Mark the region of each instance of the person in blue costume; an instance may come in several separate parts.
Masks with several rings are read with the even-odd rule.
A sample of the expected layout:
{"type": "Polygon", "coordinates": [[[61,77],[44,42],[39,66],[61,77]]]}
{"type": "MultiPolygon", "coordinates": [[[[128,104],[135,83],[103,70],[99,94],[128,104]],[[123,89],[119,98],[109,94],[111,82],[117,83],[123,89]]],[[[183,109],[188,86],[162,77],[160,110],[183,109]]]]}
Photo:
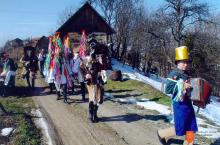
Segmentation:
{"type": "Polygon", "coordinates": [[[195,114],[193,107],[192,102],[190,98],[190,93],[192,88],[189,82],[189,76],[187,72],[188,68],[189,57],[188,54],[188,49],[186,46],[182,46],[175,49],[175,62],[177,66],[177,68],[171,71],[168,76],[166,83],[166,85],[165,92],[168,94],[172,94],[172,103],[174,115],[174,127],[169,128],[160,130],[158,130],[158,135],[159,139],[162,144],[166,144],[166,140],[172,137],[179,136],[184,136],[185,134],[185,140],[183,144],[186,145],[193,145],[194,139],[194,133],[198,131],[195,114]]]}

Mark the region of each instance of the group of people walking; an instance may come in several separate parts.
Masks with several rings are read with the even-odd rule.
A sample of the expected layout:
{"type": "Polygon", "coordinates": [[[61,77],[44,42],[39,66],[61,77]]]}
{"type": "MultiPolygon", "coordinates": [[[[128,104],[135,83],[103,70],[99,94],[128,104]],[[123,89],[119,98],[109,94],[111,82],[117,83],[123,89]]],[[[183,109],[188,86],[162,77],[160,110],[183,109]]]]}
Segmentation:
{"type": "MultiPolygon", "coordinates": [[[[74,79],[77,79],[81,90],[82,100],[85,101],[85,93],[86,87],[88,91],[89,103],[89,120],[92,122],[98,122],[98,118],[97,113],[99,105],[103,103],[104,86],[103,88],[104,83],[100,73],[103,69],[103,64],[99,62],[95,53],[90,53],[89,57],[86,57],[85,52],[70,53],[67,55],[65,54],[68,45],[64,46],[64,50],[58,51],[53,41],[53,39],[58,39],[50,37],[50,41],[49,52],[46,59],[49,59],[49,65],[46,64],[45,67],[49,66],[48,72],[47,70],[44,74],[48,83],[55,83],[57,94],[57,100],[59,100],[61,95],[61,88],[64,99],[64,102],[67,103],[67,88],[71,87],[74,93],[74,79]],[[57,52],[59,52],[58,59],[56,55],[57,52]],[[59,73],[55,71],[59,70],[59,73]],[[54,45],[55,47],[51,46],[54,45]]],[[[183,46],[175,49],[176,57],[175,61],[177,68],[169,73],[166,85],[166,94],[172,94],[172,106],[174,114],[174,127],[158,130],[158,135],[159,139],[162,144],[166,144],[168,139],[177,136],[181,136],[185,135],[184,145],[193,145],[195,136],[194,133],[198,131],[195,114],[192,103],[190,99],[190,92],[192,88],[189,82],[189,74],[187,74],[189,60],[188,51],[187,47],[183,46]]],[[[81,48],[84,46],[80,46],[81,48]]],[[[47,61],[44,63],[48,63],[47,61]]]]}
{"type": "MultiPolygon", "coordinates": [[[[26,46],[28,47],[24,47],[24,52],[20,60],[21,63],[23,68],[21,75],[22,78],[27,81],[26,82],[29,89],[30,88],[34,89],[35,87],[35,81],[37,72],[39,69],[40,68],[42,69],[41,63],[39,68],[39,61],[41,62],[41,61],[35,54],[35,48],[30,46],[26,46]]],[[[3,65],[0,76],[1,77],[0,81],[4,83],[3,84],[1,91],[1,96],[3,96],[5,97],[9,95],[9,92],[14,92],[15,92],[14,88],[15,84],[15,81],[16,71],[18,67],[17,62],[13,62],[15,61],[11,58],[9,53],[7,52],[3,52],[1,55],[1,62],[3,65]],[[8,91],[10,90],[8,89],[12,89],[13,90],[8,91]]]]}
{"type": "MultiPolygon", "coordinates": [[[[70,49],[70,44],[69,39],[66,35],[62,43],[58,32],[53,36],[49,37],[49,44],[48,53],[45,60],[43,74],[47,83],[49,84],[51,94],[53,90],[53,84],[55,87],[57,96],[57,100],[60,100],[62,95],[64,99],[64,103],[69,103],[68,98],[69,90],[71,90],[73,95],[75,94],[75,88],[77,82],[80,87],[80,93],[82,97],[82,101],[86,101],[85,95],[86,93],[86,89],[88,90],[89,104],[89,120],[92,122],[98,122],[97,112],[99,104],[101,104],[103,100],[104,88],[103,86],[104,84],[102,80],[101,73],[102,69],[104,69],[102,64],[98,60],[98,56],[94,53],[89,53],[86,47],[88,47],[84,40],[81,40],[78,51],[74,51],[70,49]]],[[[81,39],[85,39],[83,34],[81,39]]]]}
{"type": "MultiPolygon", "coordinates": [[[[89,103],[88,113],[89,111],[89,120],[92,122],[98,122],[99,120],[97,114],[99,105],[103,103],[104,87],[103,88],[104,83],[102,78],[101,73],[104,68],[103,64],[98,59],[96,53],[87,53],[84,41],[81,41],[79,51],[75,52],[70,49],[69,37],[65,37],[63,42],[62,42],[58,33],[53,36],[49,37],[49,45],[47,55],[44,49],[37,58],[32,51],[26,50],[24,56],[21,58],[24,68],[22,75],[27,81],[28,87],[35,88],[34,80],[36,76],[36,72],[38,67],[38,59],[40,62],[40,73],[50,87],[50,93],[52,93],[54,84],[56,90],[57,100],[60,100],[62,95],[64,99],[64,103],[68,103],[68,90],[71,89],[73,95],[75,93],[75,86],[77,81],[80,86],[82,101],[86,101],[85,95],[86,93],[86,87],[88,91],[89,103]],[[31,77],[31,83],[29,82],[31,77]]],[[[195,115],[192,103],[190,99],[190,90],[192,87],[188,81],[190,76],[187,73],[189,59],[187,46],[175,48],[176,56],[175,61],[177,68],[169,73],[165,89],[167,94],[172,94],[172,106],[174,114],[174,127],[158,130],[157,134],[161,143],[166,144],[167,139],[176,136],[181,136],[185,135],[184,145],[193,145],[195,135],[193,134],[198,131],[195,115]]],[[[0,75],[5,77],[4,86],[4,95],[6,91],[11,77],[15,76],[16,66],[13,60],[9,58],[9,56],[6,52],[4,55],[4,70],[0,75]]]]}

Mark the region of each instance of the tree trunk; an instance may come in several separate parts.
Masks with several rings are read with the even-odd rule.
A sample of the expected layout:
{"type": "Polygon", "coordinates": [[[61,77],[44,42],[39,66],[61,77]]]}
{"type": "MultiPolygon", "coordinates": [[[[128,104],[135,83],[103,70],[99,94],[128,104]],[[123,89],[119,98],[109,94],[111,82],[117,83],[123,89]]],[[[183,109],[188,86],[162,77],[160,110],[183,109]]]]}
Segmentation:
{"type": "Polygon", "coordinates": [[[127,51],[127,42],[126,37],[123,42],[121,56],[120,54],[120,59],[121,61],[124,57],[127,51]]]}
{"type": "Polygon", "coordinates": [[[120,44],[122,43],[119,42],[116,49],[116,58],[119,59],[119,55],[120,51],[119,53],[120,49],[120,44]]]}
{"type": "Polygon", "coordinates": [[[112,48],[114,48],[114,45],[112,35],[110,35],[110,47],[111,53],[112,51],[111,57],[115,58],[116,56],[116,51],[112,48]]]}

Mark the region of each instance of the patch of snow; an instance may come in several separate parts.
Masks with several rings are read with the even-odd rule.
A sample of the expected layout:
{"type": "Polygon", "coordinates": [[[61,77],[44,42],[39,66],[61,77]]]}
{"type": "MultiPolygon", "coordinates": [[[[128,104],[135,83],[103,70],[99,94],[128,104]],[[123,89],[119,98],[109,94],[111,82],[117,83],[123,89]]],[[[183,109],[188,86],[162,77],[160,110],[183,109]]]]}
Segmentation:
{"type": "Polygon", "coordinates": [[[198,128],[198,134],[202,136],[204,136],[208,138],[220,138],[220,132],[218,131],[218,127],[208,124],[206,121],[198,117],[195,119],[197,120],[198,128]]]}
{"type": "Polygon", "coordinates": [[[128,79],[139,80],[137,76],[133,74],[129,73],[123,73],[123,74],[128,76],[130,78],[128,79]]]}
{"type": "Polygon", "coordinates": [[[198,131],[199,129],[198,134],[207,138],[215,138],[213,139],[218,138],[220,137],[220,134],[217,129],[211,128],[206,128],[199,126],[198,129],[198,131]]]}
{"type": "Polygon", "coordinates": [[[150,100],[146,98],[139,98],[141,99],[136,99],[140,102],[145,102],[150,100]]]}
{"type": "Polygon", "coordinates": [[[139,106],[144,107],[146,109],[151,110],[155,110],[164,115],[170,115],[171,113],[171,111],[169,107],[161,104],[159,104],[153,101],[149,101],[149,99],[141,98],[142,99],[132,98],[113,98],[115,99],[111,99],[115,101],[115,102],[124,103],[131,104],[135,104],[139,106]]]}
{"type": "MultiPolygon", "coordinates": [[[[199,114],[202,114],[200,115],[204,116],[209,119],[213,121],[217,124],[220,124],[220,103],[215,101],[213,101],[211,103],[207,105],[205,109],[200,109],[199,114]]],[[[214,97],[212,97],[213,99],[214,100],[214,97]]]]}
{"type": "Polygon", "coordinates": [[[161,82],[164,82],[165,79],[161,77],[151,74],[150,73],[150,78],[146,76],[145,76],[140,72],[137,70],[133,70],[132,67],[125,65],[124,65],[116,60],[114,58],[112,61],[113,65],[113,69],[117,70],[121,70],[122,74],[126,75],[127,76],[131,79],[141,81],[152,86],[153,87],[158,90],[164,92],[163,89],[164,91],[164,84],[161,82]]]}
{"type": "Polygon", "coordinates": [[[162,105],[157,103],[153,101],[149,101],[147,102],[137,102],[137,105],[144,107],[146,109],[159,111],[158,112],[165,115],[169,115],[171,112],[168,106],[162,105]]]}
{"type": "Polygon", "coordinates": [[[174,119],[172,111],[170,114],[166,116],[167,119],[169,123],[174,124],[174,119]]]}
{"type": "Polygon", "coordinates": [[[132,104],[136,104],[137,100],[134,98],[126,98],[128,99],[121,98],[117,98],[116,101],[122,103],[132,104]]]}
{"type": "Polygon", "coordinates": [[[150,85],[156,89],[160,91],[164,92],[164,83],[163,83],[158,80],[159,81],[155,80],[154,80],[150,78],[149,78],[138,73],[136,73],[136,75],[138,78],[139,79],[143,82],[150,85]]]}
{"type": "Polygon", "coordinates": [[[47,140],[45,141],[47,141],[47,145],[53,145],[51,135],[50,137],[49,130],[46,119],[44,118],[42,113],[39,108],[38,110],[37,108],[37,110],[30,112],[33,114],[37,116],[39,118],[36,120],[36,124],[42,129],[43,133],[45,136],[47,140]]]}
{"type": "Polygon", "coordinates": [[[15,128],[9,127],[11,128],[5,128],[1,130],[1,136],[9,136],[14,129],[15,128]]]}
{"type": "Polygon", "coordinates": [[[114,98],[112,94],[110,93],[106,93],[105,91],[103,98],[104,96],[104,100],[110,99],[114,98]]]}

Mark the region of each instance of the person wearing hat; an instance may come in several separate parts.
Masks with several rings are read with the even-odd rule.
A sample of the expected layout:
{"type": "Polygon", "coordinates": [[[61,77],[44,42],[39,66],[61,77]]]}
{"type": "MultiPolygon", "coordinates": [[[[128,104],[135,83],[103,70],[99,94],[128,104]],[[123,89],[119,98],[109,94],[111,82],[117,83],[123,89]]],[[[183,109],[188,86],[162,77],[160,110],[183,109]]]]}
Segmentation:
{"type": "Polygon", "coordinates": [[[104,88],[102,82],[100,65],[101,64],[97,61],[95,53],[91,55],[91,60],[87,66],[85,78],[85,80],[87,84],[87,88],[89,96],[89,120],[93,123],[95,123],[99,121],[99,119],[97,115],[97,113],[99,105],[103,103],[104,88]]]}
{"type": "Polygon", "coordinates": [[[8,91],[8,89],[9,85],[10,85],[14,86],[14,81],[13,83],[13,84],[10,84],[10,80],[11,82],[13,78],[13,82],[15,78],[16,72],[16,70],[17,68],[13,60],[10,58],[8,53],[4,53],[3,57],[4,59],[4,66],[2,74],[1,72],[1,77],[4,77],[4,81],[3,92],[2,96],[4,96],[5,97],[8,91]]]}
{"type": "Polygon", "coordinates": [[[35,54],[35,51],[33,47],[31,47],[27,46],[29,47],[24,47],[24,54],[21,58],[20,61],[23,65],[23,70],[22,75],[24,79],[26,79],[28,86],[28,87],[33,89],[35,88],[35,84],[36,74],[38,70],[38,58],[35,54]],[[31,79],[31,84],[30,81],[30,77],[31,79]]]}
{"type": "Polygon", "coordinates": [[[186,46],[182,46],[175,49],[175,63],[177,67],[177,68],[170,72],[167,79],[166,84],[165,92],[168,94],[172,94],[172,103],[174,115],[174,127],[158,130],[158,135],[159,139],[162,144],[166,144],[166,140],[172,137],[179,136],[184,136],[185,134],[185,140],[183,145],[193,145],[194,139],[194,133],[198,131],[195,114],[190,96],[190,92],[192,88],[188,80],[189,80],[189,75],[187,74],[189,58],[188,52],[188,48],[186,46]]]}

